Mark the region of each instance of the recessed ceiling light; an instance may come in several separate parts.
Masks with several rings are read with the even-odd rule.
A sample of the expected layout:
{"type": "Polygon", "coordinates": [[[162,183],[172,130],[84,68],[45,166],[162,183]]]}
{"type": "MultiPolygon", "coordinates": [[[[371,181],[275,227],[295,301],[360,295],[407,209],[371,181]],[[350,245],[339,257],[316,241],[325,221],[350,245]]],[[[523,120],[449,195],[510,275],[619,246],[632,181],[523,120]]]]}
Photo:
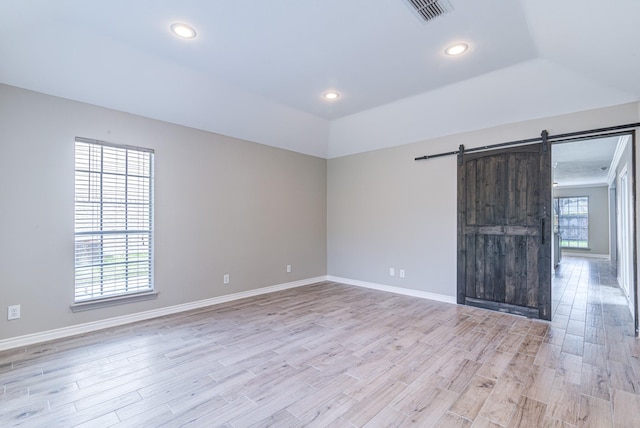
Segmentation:
{"type": "Polygon", "coordinates": [[[180,23],[175,23],[170,26],[172,32],[176,35],[182,38],[189,39],[196,37],[196,33],[195,29],[190,26],[186,24],[180,23]]]}
{"type": "Polygon", "coordinates": [[[328,91],[323,94],[323,97],[327,100],[334,101],[332,100],[337,100],[340,96],[341,95],[337,92],[333,91],[328,91]]]}
{"type": "Polygon", "coordinates": [[[463,43],[457,43],[445,49],[445,53],[448,55],[453,56],[459,55],[467,51],[469,47],[467,44],[463,43]]]}

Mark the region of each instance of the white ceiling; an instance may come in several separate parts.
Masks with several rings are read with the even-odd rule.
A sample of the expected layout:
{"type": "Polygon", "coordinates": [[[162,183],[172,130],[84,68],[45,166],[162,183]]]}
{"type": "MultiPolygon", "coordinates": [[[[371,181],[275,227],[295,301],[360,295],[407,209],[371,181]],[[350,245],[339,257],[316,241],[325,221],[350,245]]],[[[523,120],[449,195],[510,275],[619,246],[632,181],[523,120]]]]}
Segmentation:
{"type": "Polygon", "coordinates": [[[640,1],[620,0],[605,6],[597,0],[451,0],[455,11],[425,24],[419,21],[402,0],[277,0],[246,2],[215,0],[56,0],[0,0],[0,82],[7,84],[319,156],[333,157],[516,121],[636,101],[640,98],[640,50],[635,41],[640,40],[640,1]],[[188,41],[176,39],[168,30],[172,22],[185,22],[196,28],[199,37],[188,41]],[[459,40],[470,44],[470,50],[461,57],[446,57],[444,48],[459,40]],[[342,93],[339,101],[325,102],[320,95],[331,88],[342,93]]]}
{"type": "Polygon", "coordinates": [[[553,167],[553,181],[560,187],[587,186],[595,186],[606,185],[612,162],[621,137],[607,137],[573,142],[569,142],[553,145],[552,153],[553,167]]]}

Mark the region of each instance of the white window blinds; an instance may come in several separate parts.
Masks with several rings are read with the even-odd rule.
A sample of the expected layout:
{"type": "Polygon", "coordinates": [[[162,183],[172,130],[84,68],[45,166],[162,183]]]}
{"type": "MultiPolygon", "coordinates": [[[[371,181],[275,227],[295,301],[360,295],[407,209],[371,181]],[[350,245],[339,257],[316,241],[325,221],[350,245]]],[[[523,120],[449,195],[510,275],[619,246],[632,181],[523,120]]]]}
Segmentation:
{"type": "Polygon", "coordinates": [[[153,261],[152,257],[153,227],[153,150],[126,146],[120,146],[76,137],[75,146],[75,303],[153,290],[153,261]]]}
{"type": "Polygon", "coordinates": [[[558,203],[558,229],[560,236],[560,245],[565,248],[589,248],[589,197],[584,197],[560,197],[556,199],[558,203]]]}

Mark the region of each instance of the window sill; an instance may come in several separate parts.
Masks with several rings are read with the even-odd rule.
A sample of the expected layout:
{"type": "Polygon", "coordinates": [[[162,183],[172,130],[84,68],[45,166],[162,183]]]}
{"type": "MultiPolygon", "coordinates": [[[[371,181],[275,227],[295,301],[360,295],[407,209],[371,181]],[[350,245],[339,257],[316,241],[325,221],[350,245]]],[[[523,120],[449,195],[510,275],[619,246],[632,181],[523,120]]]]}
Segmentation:
{"type": "Polygon", "coordinates": [[[156,299],[159,293],[154,291],[150,292],[140,293],[101,299],[72,304],[70,307],[73,313],[108,307],[148,300],[156,299]]]}
{"type": "Polygon", "coordinates": [[[587,247],[561,247],[561,250],[572,251],[579,251],[577,252],[584,251],[591,251],[591,248],[587,247]]]}

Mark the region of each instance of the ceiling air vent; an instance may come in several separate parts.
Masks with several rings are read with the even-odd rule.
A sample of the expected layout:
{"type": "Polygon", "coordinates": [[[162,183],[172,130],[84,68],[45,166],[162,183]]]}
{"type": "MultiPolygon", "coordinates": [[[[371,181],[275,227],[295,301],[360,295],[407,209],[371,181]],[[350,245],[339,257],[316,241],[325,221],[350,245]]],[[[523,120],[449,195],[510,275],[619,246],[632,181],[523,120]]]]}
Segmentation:
{"type": "Polygon", "coordinates": [[[427,22],[443,14],[453,11],[453,8],[451,4],[448,0],[403,0],[421,20],[427,22]]]}

